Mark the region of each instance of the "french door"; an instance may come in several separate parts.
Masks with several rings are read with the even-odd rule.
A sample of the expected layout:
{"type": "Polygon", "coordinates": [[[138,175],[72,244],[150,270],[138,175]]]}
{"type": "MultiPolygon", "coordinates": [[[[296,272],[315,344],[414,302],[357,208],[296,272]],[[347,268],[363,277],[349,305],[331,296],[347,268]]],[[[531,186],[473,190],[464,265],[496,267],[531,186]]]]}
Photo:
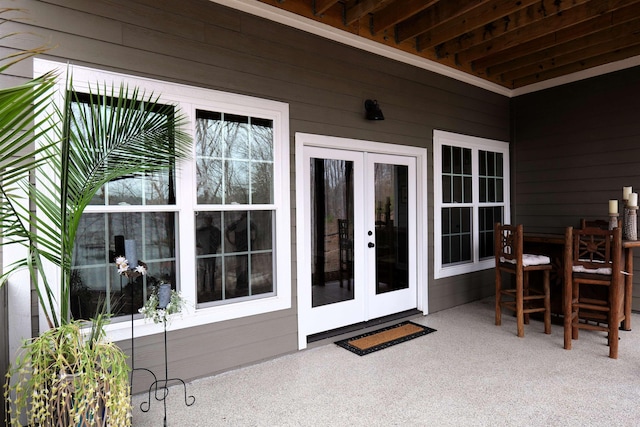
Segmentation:
{"type": "Polygon", "coordinates": [[[305,336],[377,318],[417,307],[416,230],[416,157],[317,147],[305,147],[303,151],[304,160],[304,224],[298,224],[304,227],[303,256],[298,262],[306,263],[305,277],[298,277],[300,332],[305,336]]]}

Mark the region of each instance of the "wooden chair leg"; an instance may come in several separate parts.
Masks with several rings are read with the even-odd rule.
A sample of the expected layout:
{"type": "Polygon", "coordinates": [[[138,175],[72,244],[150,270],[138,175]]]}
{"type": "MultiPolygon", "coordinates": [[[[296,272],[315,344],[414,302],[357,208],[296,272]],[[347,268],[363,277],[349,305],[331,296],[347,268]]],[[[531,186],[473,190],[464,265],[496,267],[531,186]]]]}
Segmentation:
{"type": "MultiPolygon", "coordinates": [[[[528,297],[529,295],[529,272],[525,272],[523,276],[523,289],[522,293],[524,297],[528,297]]],[[[530,317],[529,313],[525,313],[524,316],[524,324],[529,324],[530,322],[530,317]]],[[[524,308],[524,299],[523,301],[523,310],[524,308]]]]}
{"type": "Polygon", "coordinates": [[[496,266],[495,279],[496,292],[495,299],[495,325],[500,326],[501,324],[501,274],[500,270],[496,266]]]}
{"type": "Polygon", "coordinates": [[[620,320],[621,317],[619,300],[620,296],[619,289],[616,289],[615,286],[611,285],[609,291],[609,298],[610,303],[608,331],[609,349],[609,358],[618,359],[619,332],[620,320]]]}
{"type": "Polygon", "coordinates": [[[550,271],[548,270],[543,271],[544,277],[543,284],[544,290],[544,309],[545,307],[544,316],[544,326],[545,334],[551,334],[551,313],[550,290],[550,271]]]}
{"type": "Polygon", "coordinates": [[[523,279],[521,276],[516,278],[516,293],[515,297],[516,303],[517,332],[517,337],[524,337],[524,321],[523,304],[524,306],[523,297],[523,279]]]}
{"type": "Polygon", "coordinates": [[[579,321],[579,309],[577,305],[580,300],[579,293],[579,284],[573,283],[572,298],[571,302],[572,306],[571,310],[572,334],[572,339],[577,340],[579,337],[579,329],[577,325],[579,321]]]}

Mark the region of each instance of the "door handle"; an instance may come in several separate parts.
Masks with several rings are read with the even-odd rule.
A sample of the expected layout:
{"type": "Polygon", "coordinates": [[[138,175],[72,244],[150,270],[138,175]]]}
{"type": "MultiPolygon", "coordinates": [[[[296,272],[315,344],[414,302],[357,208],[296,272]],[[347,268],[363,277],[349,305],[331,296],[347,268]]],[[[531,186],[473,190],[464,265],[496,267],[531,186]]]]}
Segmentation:
{"type": "Polygon", "coordinates": [[[371,248],[375,247],[375,244],[373,242],[369,242],[368,245],[369,248],[371,248]]]}

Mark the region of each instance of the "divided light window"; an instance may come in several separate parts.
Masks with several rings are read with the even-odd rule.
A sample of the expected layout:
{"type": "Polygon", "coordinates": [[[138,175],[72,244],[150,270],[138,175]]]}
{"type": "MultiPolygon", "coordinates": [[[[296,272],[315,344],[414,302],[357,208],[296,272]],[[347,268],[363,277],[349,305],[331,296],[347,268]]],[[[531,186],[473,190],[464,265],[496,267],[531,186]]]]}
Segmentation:
{"type": "MultiPolygon", "coordinates": [[[[190,132],[193,140],[192,156],[182,161],[169,171],[137,177],[130,176],[110,182],[98,192],[83,213],[72,260],[71,310],[75,318],[88,318],[94,315],[99,304],[104,304],[113,317],[108,336],[115,341],[157,333],[157,325],[145,321],[138,312],[148,297],[153,285],[161,280],[167,281],[182,294],[187,303],[183,313],[172,320],[172,328],[179,329],[288,309],[292,306],[289,138],[289,105],[281,102],[163,81],[158,81],[39,59],[34,59],[34,75],[39,76],[53,70],[72,71],[78,97],[72,108],[72,114],[95,114],[90,107],[91,84],[95,82],[139,88],[146,93],[158,93],[161,107],[151,113],[170,115],[179,114],[190,118],[186,132],[190,132]],[[129,279],[119,275],[113,259],[122,254],[130,261],[139,259],[147,265],[148,275],[129,279]]],[[[131,106],[137,110],[156,107],[132,101],[131,106]]],[[[166,144],[175,144],[170,135],[166,144]]],[[[58,90],[64,90],[62,77],[58,90]]]]}
{"type": "Polygon", "coordinates": [[[436,209],[435,215],[436,229],[436,277],[444,277],[489,268],[493,265],[493,227],[495,222],[505,222],[504,218],[509,218],[508,147],[507,143],[442,132],[434,131],[434,189],[436,209]]]}
{"type": "Polygon", "coordinates": [[[274,294],[274,221],[275,217],[274,194],[274,143],[273,120],[263,118],[226,113],[218,111],[196,110],[196,163],[197,209],[195,213],[197,274],[197,300],[199,304],[215,302],[219,303],[237,299],[274,294]]]}

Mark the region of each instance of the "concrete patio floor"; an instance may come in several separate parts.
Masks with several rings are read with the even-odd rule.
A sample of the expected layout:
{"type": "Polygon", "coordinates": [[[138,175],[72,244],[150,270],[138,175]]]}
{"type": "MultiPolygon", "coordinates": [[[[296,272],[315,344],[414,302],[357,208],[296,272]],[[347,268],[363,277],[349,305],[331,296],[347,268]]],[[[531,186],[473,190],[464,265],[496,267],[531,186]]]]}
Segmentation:
{"type": "MultiPolygon", "coordinates": [[[[504,315],[502,327],[494,326],[494,299],[489,298],[411,320],[438,330],[431,334],[361,357],[331,343],[326,343],[300,352],[196,381],[187,384],[187,393],[197,399],[191,407],[185,405],[182,387],[171,387],[167,399],[167,426],[528,426],[640,426],[640,315],[633,313],[633,331],[620,331],[619,360],[609,359],[605,333],[582,331],[572,350],[563,350],[563,328],[553,324],[551,335],[544,335],[542,322],[534,321],[525,327],[525,338],[516,337],[515,317],[504,315]]],[[[152,398],[149,412],[142,412],[139,407],[149,396],[144,394],[134,396],[133,426],[163,426],[163,404],[152,398]]]]}

